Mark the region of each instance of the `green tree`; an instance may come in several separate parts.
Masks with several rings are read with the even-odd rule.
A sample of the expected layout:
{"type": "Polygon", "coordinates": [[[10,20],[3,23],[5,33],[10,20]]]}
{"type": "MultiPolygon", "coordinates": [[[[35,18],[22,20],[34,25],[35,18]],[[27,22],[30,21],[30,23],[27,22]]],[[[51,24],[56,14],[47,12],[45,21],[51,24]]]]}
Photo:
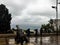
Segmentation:
{"type": "Polygon", "coordinates": [[[50,25],[50,29],[54,32],[55,32],[54,29],[53,23],[53,19],[50,19],[49,23],[50,25]]]}
{"type": "Polygon", "coordinates": [[[46,29],[46,25],[44,23],[41,27],[40,32],[42,33],[46,33],[47,32],[46,29]]]}
{"type": "Polygon", "coordinates": [[[43,24],[41,27],[40,31],[43,33],[49,33],[54,32],[53,20],[51,19],[50,19],[48,24],[43,24]]]}
{"type": "Polygon", "coordinates": [[[1,4],[0,7],[0,33],[6,33],[11,32],[10,29],[11,17],[11,15],[5,5],[1,4]]]}

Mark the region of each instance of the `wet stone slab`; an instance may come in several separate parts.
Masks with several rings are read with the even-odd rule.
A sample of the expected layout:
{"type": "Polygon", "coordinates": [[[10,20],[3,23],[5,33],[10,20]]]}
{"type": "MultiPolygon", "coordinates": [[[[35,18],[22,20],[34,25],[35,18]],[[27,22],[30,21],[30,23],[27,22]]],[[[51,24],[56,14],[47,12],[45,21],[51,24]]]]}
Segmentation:
{"type": "MultiPolygon", "coordinates": [[[[41,37],[38,37],[37,40],[37,44],[35,41],[35,37],[30,38],[30,43],[26,44],[24,42],[24,45],[57,45],[57,37],[56,36],[53,36],[49,37],[42,37],[42,43],[41,41],[40,43],[41,39],[40,40],[41,37]]],[[[9,39],[9,45],[16,45],[18,44],[15,44],[15,40],[13,39],[9,39]]],[[[58,45],[60,45],[60,36],[58,36],[58,45]]],[[[21,45],[20,43],[19,45],[21,45]]]]}

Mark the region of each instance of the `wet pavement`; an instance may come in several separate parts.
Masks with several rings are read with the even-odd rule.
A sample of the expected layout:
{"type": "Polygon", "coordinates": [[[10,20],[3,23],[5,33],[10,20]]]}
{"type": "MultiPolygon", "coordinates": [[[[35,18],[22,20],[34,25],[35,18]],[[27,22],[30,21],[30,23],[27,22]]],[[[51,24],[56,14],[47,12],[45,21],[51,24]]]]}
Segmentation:
{"type": "MultiPolygon", "coordinates": [[[[41,37],[38,37],[37,40],[37,44],[35,41],[35,37],[30,38],[30,43],[26,44],[23,45],[60,45],[60,36],[56,37],[58,36],[49,36],[47,37],[42,37],[42,41],[40,44],[41,38],[41,37]]],[[[14,39],[10,39],[9,41],[9,45],[16,45],[14,39]]]]}

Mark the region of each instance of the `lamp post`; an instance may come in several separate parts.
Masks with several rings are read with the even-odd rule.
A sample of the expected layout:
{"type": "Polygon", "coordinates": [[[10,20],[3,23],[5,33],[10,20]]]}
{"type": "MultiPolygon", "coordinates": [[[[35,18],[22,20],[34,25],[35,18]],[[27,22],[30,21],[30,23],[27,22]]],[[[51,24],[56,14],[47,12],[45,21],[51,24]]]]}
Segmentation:
{"type": "Polygon", "coordinates": [[[53,6],[51,7],[56,9],[56,41],[57,45],[58,45],[58,5],[59,3],[60,5],[60,3],[57,2],[59,1],[57,0],[56,1],[56,6],[53,6]]]}
{"type": "Polygon", "coordinates": [[[58,33],[58,0],[56,0],[56,6],[53,6],[51,7],[56,9],[56,30],[58,33]]]}
{"type": "Polygon", "coordinates": [[[56,9],[56,31],[59,31],[57,30],[58,26],[58,4],[60,4],[60,2],[57,1],[59,0],[56,0],[56,6],[53,6],[51,7],[56,9]]]}

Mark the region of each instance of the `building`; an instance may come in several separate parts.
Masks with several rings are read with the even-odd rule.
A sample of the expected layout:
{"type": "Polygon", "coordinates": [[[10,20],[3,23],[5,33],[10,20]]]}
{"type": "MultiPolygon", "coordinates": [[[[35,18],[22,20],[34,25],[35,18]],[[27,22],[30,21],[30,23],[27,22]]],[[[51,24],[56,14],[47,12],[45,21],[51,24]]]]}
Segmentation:
{"type": "Polygon", "coordinates": [[[56,30],[56,24],[58,26],[58,30],[60,30],[60,19],[55,20],[57,19],[55,19],[51,19],[53,20],[53,24],[51,25],[53,25],[55,30],[56,30]]]}

